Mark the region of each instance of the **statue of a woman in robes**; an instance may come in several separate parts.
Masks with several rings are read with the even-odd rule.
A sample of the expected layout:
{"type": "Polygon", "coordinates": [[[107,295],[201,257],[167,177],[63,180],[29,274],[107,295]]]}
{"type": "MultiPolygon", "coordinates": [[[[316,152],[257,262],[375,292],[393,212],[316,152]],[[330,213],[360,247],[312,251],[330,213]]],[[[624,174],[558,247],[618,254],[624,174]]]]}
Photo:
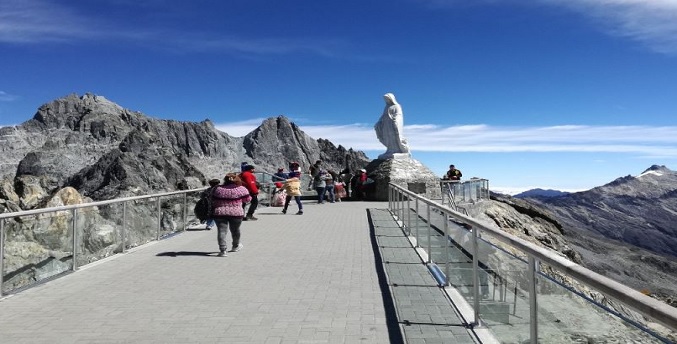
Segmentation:
{"type": "Polygon", "coordinates": [[[386,104],[383,112],[380,118],[374,127],[379,141],[388,148],[385,153],[379,155],[378,159],[386,159],[393,158],[395,154],[402,153],[409,153],[409,148],[406,140],[403,136],[403,114],[401,106],[397,102],[393,93],[387,93],[383,96],[386,104]]]}

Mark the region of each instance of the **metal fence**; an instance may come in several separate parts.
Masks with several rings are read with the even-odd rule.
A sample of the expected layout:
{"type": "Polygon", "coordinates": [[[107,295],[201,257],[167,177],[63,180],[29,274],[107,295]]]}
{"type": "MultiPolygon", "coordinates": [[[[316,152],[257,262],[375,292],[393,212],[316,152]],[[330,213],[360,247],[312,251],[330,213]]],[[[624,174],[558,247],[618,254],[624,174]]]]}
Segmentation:
{"type": "Polygon", "coordinates": [[[570,261],[563,256],[480,222],[453,209],[449,206],[431,200],[391,183],[389,190],[389,208],[400,225],[437,279],[469,324],[478,329],[486,329],[503,342],[509,343],[540,342],[554,343],[583,342],[611,342],[672,343],[665,334],[646,324],[659,323],[667,327],[667,332],[677,331],[677,309],[594,272],[570,261]]]}
{"type": "Polygon", "coordinates": [[[87,203],[0,214],[0,296],[17,291],[76,270],[81,266],[118,253],[123,253],[130,248],[163,238],[187,229],[189,220],[193,220],[193,208],[194,202],[205,188],[186,190],[87,203]]]}

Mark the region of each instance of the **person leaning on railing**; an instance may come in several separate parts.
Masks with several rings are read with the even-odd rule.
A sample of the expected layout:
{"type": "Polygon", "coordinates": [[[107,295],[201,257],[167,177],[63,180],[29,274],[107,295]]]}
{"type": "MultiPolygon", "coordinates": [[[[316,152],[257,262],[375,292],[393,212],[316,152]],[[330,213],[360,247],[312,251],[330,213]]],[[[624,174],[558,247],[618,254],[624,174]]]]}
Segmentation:
{"type": "Polygon", "coordinates": [[[461,171],[455,168],[453,164],[449,166],[449,170],[448,170],[443,178],[445,180],[457,180],[457,181],[461,179],[462,175],[461,171]]]}

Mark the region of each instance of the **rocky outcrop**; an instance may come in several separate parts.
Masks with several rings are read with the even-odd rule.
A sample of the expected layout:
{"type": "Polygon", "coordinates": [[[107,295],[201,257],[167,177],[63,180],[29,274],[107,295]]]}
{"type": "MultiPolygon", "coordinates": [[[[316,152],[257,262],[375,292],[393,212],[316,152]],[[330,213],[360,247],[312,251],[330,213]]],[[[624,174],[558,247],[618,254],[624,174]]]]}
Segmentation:
{"type": "MultiPolygon", "coordinates": [[[[559,252],[571,260],[592,270],[677,307],[677,262],[671,256],[654,252],[620,240],[611,238],[587,229],[587,221],[581,224],[570,219],[579,217],[605,223],[599,224],[597,228],[623,228],[628,216],[645,217],[641,212],[641,208],[620,212],[612,209],[632,208],[631,204],[637,207],[651,207],[648,203],[660,204],[671,193],[670,189],[671,177],[662,180],[660,188],[664,191],[651,190],[658,180],[653,177],[667,176],[671,172],[662,168],[653,167],[646,171],[660,171],[661,176],[652,173],[638,177],[624,177],[604,186],[588,192],[569,195],[562,199],[527,198],[523,199],[492,193],[490,203],[481,202],[467,209],[479,218],[484,218],[503,230],[559,252]],[[645,196],[628,203],[628,195],[641,193],[645,196]],[[612,207],[594,207],[603,198],[605,204],[616,202],[612,207]],[[579,208],[570,197],[574,195],[583,201],[579,208]],[[566,204],[565,208],[558,208],[558,204],[566,204]],[[568,211],[577,211],[583,214],[572,214],[568,211]],[[652,197],[656,197],[655,202],[649,201],[652,197]],[[615,195],[623,195],[619,199],[615,195]]],[[[651,231],[644,231],[645,242],[653,241],[651,231]]],[[[649,222],[660,220],[648,217],[645,221],[649,222]]],[[[667,212],[660,215],[665,219],[667,212]]],[[[628,229],[632,230],[632,221],[628,229]]]]}
{"type": "Polygon", "coordinates": [[[283,116],[268,119],[244,138],[233,137],[215,129],[210,121],[195,123],[153,119],[139,112],[127,110],[101,96],[86,94],[81,97],[73,94],[44,105],[39,108],[34,118],[18,126],[0,129],[0,178],[3,182],[3,199],[10,200],[11,195],[18,195],[18,200],[11,201],[22,209],[28,209],[40,205],[41,200],[67,186],[73,187],[83,194],[95,200],[101,200],[143,193],[167,191],[204,186],[207,179],[220,178],[230,171],[239,171],[240,162],[245,161],[256,165],[258,171],[274,172],[279,167],[287,167],[289,162],[296,161],[306,170],[316,159],[323,159],[325,165],[338,171],[347,167],[354,169],[363,167],[369,162],[364,153],[337,146],[326,140],[315,140],[304,133],[300,128],[283,116]]]}
{"type": "Polygon", "coordinates": [[[608,184],[585,191],[558,197],[539,199],[532,199],[556,215],[560,222],[567,224],[572,229],[582,233],[589,232],[649,250],[659,254],[677,257],[677,227],[673,226],[677,219],[677,172],[672,171],[663,166],[652,166],[637,177],[628,176],[620,178],[608,184]]]}
{"type": "MultiPolygon", "coordinates": [[[[622,283],[677,308],[675,288],[677,284],[677,264],[669,258],[651,253],[623,243],[611,243],[601,237],[582,236],[557,219],[556,215],[541,205],[503,195],[492,194],[491,200],[484,201],[463,205],[470,215],[493,228],[498,229],[542,247],[547,248],[574,262],[622,283]],[[594,247],[597,252],[591,255],[587,248],[594,247]],[[588,246],[581,246],[583,242],[588,246]]],[[[560,283],[617,312],[627,318],[644,325],[668,339],[673,340],[677,337],[677,333],[628,308],[618,301],[608,298],[600,292],[578,282],[545,264],[540,264],[541,271],[560,283]]],[[[490,255],[485,256],[492,268],[498,271],[509,271],[509,278],[522,288],[526,288],[528,279],[523,261],[508,258],[505,254],[490,255]]],[[[606,333],[593,328],[602,325],[599,319],[589,318],[594,324],[586,324],[585,329],[570,329],[572,335],[568,340],[591,342],[610,339],[609,337],[599,338],[599,333],[606,333]]],[[[558,305],[560,312],[551,314],[558,319],[574,316],[579,320],[587,314],[587,310],[580,314],[575,312],[577,300],[567,297],[565,302],[558,305]]],[[[561,292],[554,284],[545,283],[538,288],[548,302],[559,302],[556,297],[548,298],[548,294],[556,295],[561,292]]],[[[643,339],[628,339],[625,329],[619,328],[605,332],[619,337],[615,340],[635,342],[643,339]]],[[[488,236],[483,237],[517,258],[522,255],[503,243],[488,236]]],[[[587,309],[587,306],[580,305],[580,309],[587,309]]],[[[613,322],[610,322],[604,326],[613,326],[613,322]]],[[[551,339],[558,343],[562,340],[551,339]]]]}
{"type": "Polygon", "coordinates": [[[367,165],[366,170],[369,177],[374,180],[373,184],[368,186],[366,196],[368,200],[384,201],[388,201],[388,195],[389,183],[393,183],[413,192],[421,194],[430,199],[441,199],[440,178],[428,168],[418,161],[412,158],[407,154],[403,154],[398,157],[387,159],[378,159],[374,160],[367,165]]]}

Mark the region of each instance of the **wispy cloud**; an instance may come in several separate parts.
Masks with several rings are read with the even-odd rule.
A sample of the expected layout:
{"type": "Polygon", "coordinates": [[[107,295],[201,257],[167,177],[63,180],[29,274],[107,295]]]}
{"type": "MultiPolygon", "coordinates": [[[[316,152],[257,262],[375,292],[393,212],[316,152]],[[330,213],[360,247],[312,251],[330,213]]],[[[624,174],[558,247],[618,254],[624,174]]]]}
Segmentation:
{"type": "MultiPolygon", "coordinates": [[[[656,127],[646,126],[586,126],[576,125],[541,127],[500,127],[484,125],[474,125],[443,127],[434,125],[414,125],[404,127],[404,134],[413,150],[435,152],[473,152],[496,153],[525,152],[584,152],[629,153],[640,157],[651,158],[659,157],[677,159],[677,126],[656,127]]],[[[384,146],[378,142],[372,126],[360,124],[338,126],[324,125],[298,125],[302,130],[315,139],[320,138],[328,139],[334,143],[363,151],[384,150],[384,146]]],[[[216,125],[218,129],[234,136],[244,136],[260,125],[263,119],[255,119],[247,122],[223,123],[216,125]]]]}
{"type": "Polygon", "coordinates": [[[677,54],[677,1],[672,0],[549,0],[540,0],[547,3],[552,3],[570,8],[587,16],[591,16],[600,22],[607,31],[611,34],[630,38],[646,45],[655,51],[668,54],[677,54]]]}
{"type": "Polygon", "coordinates": [[[5,102],[9,102],[18,99],[18,96],[10,94],[4,91],[0,91],[0,101],[5,102]]]}
{"type": "MultiPolygon", "coordinates": [[[[224,37],[202,32],[177,31],[171,28],[144,26],[129,24],[124,25],[105,17],[90,17],[65,3],[46,0],[3,0],[0,4],[0,43],[38,44],[47,42],[70,43],[92,40],[102,41],[107,40],[122,41],[142,46],[179,52],[216,52],[253,55],[280,55],[294,53],[307,53],[325,56],[335,56],[347,42],[335,39],[300,37],[296,38],[282,37],[245,37],[234,34],[224,37]]],[[[130,6],[148,6],[148,4],[126,4],[130,6]]],[[[168,6],[160,1],[158,4],[165,8],[168,6]]],[[[125,6],[125,1],[117,3],[125,6]]]]}
{"type": "Polygon", "coordinates": [[[19,43],[69,41],[92,36],[91,24],[85,18],[78,15],[67,7],[40,0],[3,0],[0,4],[0,42],[19,43]]]}
{"type": "MultiPolygon", "coordinates": [[[[611,35],[625,37],[636,41],[657,52],[673,55],[677,53],[677,1],[673,0],[510,0],[513,4],[536,5],[543,4],[566,8],[591,19],[599,25],[600,29],[611,35]]],[[[474,6],[504,5],[507,1],[501,0],[476,0],[471,2],[456,0],[418,0],[436,9],[474,6]]]]}

